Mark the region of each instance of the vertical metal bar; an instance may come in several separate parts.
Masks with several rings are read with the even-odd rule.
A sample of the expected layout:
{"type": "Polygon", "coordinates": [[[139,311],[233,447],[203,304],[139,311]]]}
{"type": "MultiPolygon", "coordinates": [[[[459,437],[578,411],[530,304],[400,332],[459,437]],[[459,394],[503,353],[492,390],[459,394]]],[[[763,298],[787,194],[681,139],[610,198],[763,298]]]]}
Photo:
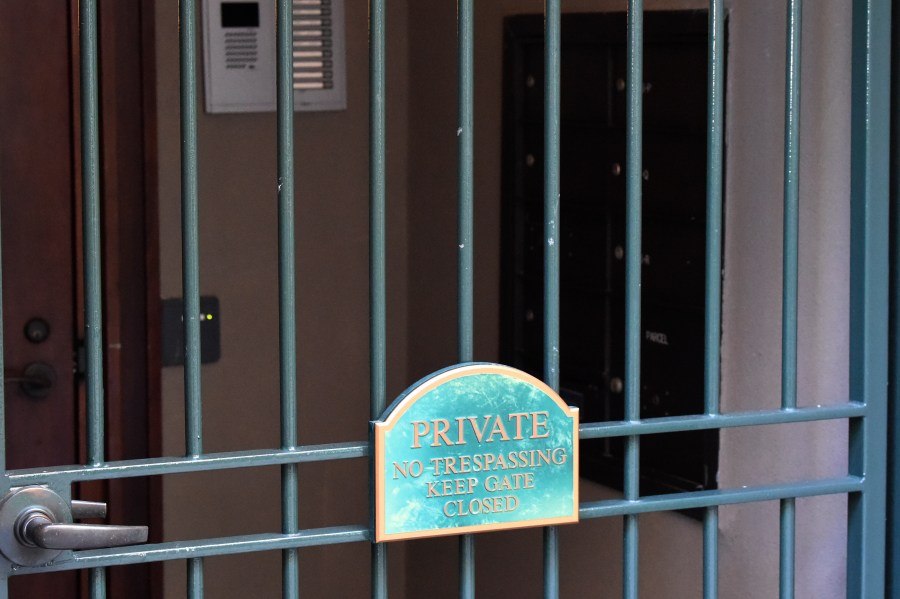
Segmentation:
{"type": "Polygon", "coordinates": [[[545,574],[544,589],[544,598],[557,598],[559,594],[559,530],[557,526],[544,527],[543,534],[544,553],[543,565],[545,574]]]}
{"type": "Polygon", "coordinates": [[[102,328],[101,248],[100,235],[99,112],[96,0],[83,0],[80,5],[81,97],[82,148],[84,265],[85,277],[85,342],[87,358],[86,386],[87,396],[87,450],[89,463],[95,465],[104,461],[103,361],[102,356],[103,333],[102,328]]]}
{"type": "Polygon", "coordinates": [[[192,558],[187,560],[188,575],[187,588],[189,598],[198,598],[203,597],[204,591],[204,579],[203,558],[192,558]]]}
{"type": "MultiPolygon", "coordinates": [[[[544,247],[544,380],[553,390],[559,391],[559,305],[560,283],[559,269],[560,169],[560,93],[561,65],[561,0],[545,0],[545,120],[544,207],[544,236],[546,240],[544,247]]],[[[548,599],[559,597],[559,568],[558,531],[554,526],[544,530],[544,597],[548,599]]]]}
{"type": "Polygon", "coordinates": [[[724,0],[711,0],[709,19],[708,98],[707,170],[706,283],[705,338],[705,413],[715,415],[719,413],[720,381],[721,299],[722,209],[722,200],[724,129],[724,0]]]}
{"type": "MultiPolygon", "coordinates": [[[[782,409],[792,409],[796,408],[797,364],[798,265],[799,205],[799,157],[801,54],[802,0],[787,0],[787,31],[785,85],[784,172],[782,335],[782,409]]],[[[780,598],[791,599],[794,595],[795,501],[792,497],[780,501],[780,598]]]]}
{"type": "Polygon", "coordinates": [[[797,365],[798,262],[799,202],[800,65],[801,61],[801,0],[788,0],[787,39],[784,147],[783,295],[782,310],[782,409],[792,409],[796,407],[797,365]]]}
{"type": "Polygon", "coordinates": [[[473,0],[458,0],[458,58],[459,66],[458,97],[459,123],[457,132],[458,142],[458,233],[459,251],[458,274],[458,354],[461,362],[471,361],[473,356],[473,288],[473,221],[474,123],[474,61],[473,0]]]}
{"type": "MultiPolygon", "coordinates": [[[[80,7],[80,36],[81,70],[80,81],[83,205],[83,253],[84,257],[85,321],[87,430],[87,461],[96,466],[104,461],[104,425],[102,304],[101,259],[99,116],[99,86],[97,8],[95,0],[82,0],[80,7]]],[[[93,599],[102,599],[105,595],[105,569],[99,568],[90,572],[90,592],[93,599]]]]}
{"type": "MultiPolygon", "coordinates": [[[[386,120],[385,49],[385,0],[371,0],[369,5],[370,15],[369,47],[370,51],[370,153],[370,328],[370,399],[371,419],[377,419],[386,408],[386,290],[385,235],[386,159],[385,124],[386,120]]],[[[387,597],[387,546],[383,544],[373,544],[371,554],[372,598],[383,599],[387,597]]],[[[370,483],[370,499],[374,499],[374,483],[370,483]]]]}
{"type": "Polygon", "coordinates": [[[386,168],[385,133],[385,27],[384,0],[372,0],[370,6],[370,228],[370,251],[371,381],[371,418],[378,418],[386,407],[386,313],[385,248],[385,199],[386,191],[385,172],[386,168]]]}
{"type": "MultiPolygon", "coordinates": [[[[721,294],[722,199],[724,130],[724,23],[725,17],[724,0],[710,0],[708,32],[708,120],[707,143],[707,193],[705,346],[704,376],[705,380],[705,412],[710,415],[719,414],[720,384],[721,294]]],[[[703,562],[704,599],[715,599],[718,594],[718,508],[714,506],[705,509],[703,525],[704,529],[703,562]]]]}
{"type": "Polygon", "coordinates": [[[866,416],[850,421],[849,473],[865,479],[863,491],[848,496],[848,562],[847,597],[884,597],[885,567],[886,467],[887,427],[886,423],[887,341],[885,322],[888,312],[888,254],[890,59],[891,2],[887,0],[853,0],[851,147],[851,242],[850,265],[850,397],[867,405],[866,416]]]}
{"type": "MultiPolygon", "coordinates": [[[[473,274],[473,223],[474,119],[474,30],[473,0],[458,0],[458,124],[458,245],[459,249],[458,272],[458,355],[460,363],[473,360],[474,317],[473,312],[474,285],[473,274]]],[[[461,599],[473,599],[475,595],[475,539],[473,535],[462,535],[459,544],[459,595],[461,599]]]]}
{"type": "MultiPolygon", "coordinates": [[[[200,370],[199,235],[197,129],[196,40],[196,0],[180,0],[180,32],[181,133],[182,137],[181,160],[182,222],[182,271],[184,304],[185,364],[184,380],[185,400],[185,447],[187,455],[195,457],[202,453],[202,415],[200,370]]],[[[188,596],[192,599],[203,597],[203,559],[189,559],[188,564],[188,596]]]]}
{"type": "MultiPolygon", "coordinates": [[[[277,130],[279,258],[279,313],[281,446],[285,449],[294,448],[298,443],[297,419],[296,328],[295,255],[294,232],[295,215],[294,208],[293,117],[293,0],[279,0],[277,8],[277,130]]],[[[297,464],[286,464],[281,467],[281,490],[282,530],[283,534],[295,534],[299,529],[297,464]]],[[[287,549],[282,552],[282,596],[286,599],[299,599],[298,549],[287,549]]]]}
{"type": "MultiPolygon", "coordinates": [[[[627,84],[626,151],[626,310],[625,345],[625,420],[635,421],[640,419],[640,373],[641,279],[642,251],[641,243],[642,161],[643,34],[643,0],[629,0],[627,20],[627,59],[628,63],[627,84]]],[[[639,550],[638,519],[637,515],[626,515],[624,525],[624,551],[623,596],[627,599],[638,599],[638,556],[639,550]]],[[[626,439],[625,456],[624,495],[629,501],[639,498],[640,441],[638,436],[631,436],[626,439]]]]}
{"type": "Polygon", "coordinates": [[[186,451],[188,456],[199,456],[202,452],[202,416],[200,371],[199,234],[197,124],[196,41],[195,0],[180,0],[180,53],[182,150],[181,155],[182,227],[182,269],[184,304],[185,360],[185,376],[184,380],[186,420],[186,451]]]}
{"type": "Polygon", "coordinates": [[[715,599],[718,595],[718,509],[714,507],[705,509],[703,525],[703,599],[715,599]]]}
{"type": "Polygon", "coordinates": [[[106,597],[106,568],[95,568],[90,570],[89,579],[90,577],[90,591],[92,599],[102,599],[106,597]]]}
{"type": "Polygon", "coordinates": [[[779,597],[783,599],[792,598],[794,594],[795,568],[795,536],[794,532],[795,522],[795,499],[781,499],[780,506],[780,524],[779,597]]]}
{"type": "Polygon", "coordinates": [[[891,26],[891,101],[890,182],[890,274],[889,329],[888,467],[887,540],[887,551],[886,598],[900,599],[900,491],[897,486],[900,482],[900,385],[900,77],[900,27],[895,16],[891,26]]]}

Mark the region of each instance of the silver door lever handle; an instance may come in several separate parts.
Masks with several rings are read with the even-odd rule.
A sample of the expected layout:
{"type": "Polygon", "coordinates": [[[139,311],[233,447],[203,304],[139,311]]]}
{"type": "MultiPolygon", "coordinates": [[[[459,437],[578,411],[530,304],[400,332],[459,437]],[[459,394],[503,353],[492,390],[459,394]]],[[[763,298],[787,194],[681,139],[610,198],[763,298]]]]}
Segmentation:
{"type": "Polygon", "coordinates": [[[39,512],[26,516],[19,527],[21,538],[25,543],[46,549],[73,550],[93,549],[145,543],[148,537],[148,528],[143,526],[96,525],[88,524],[62,524],[53,522],[47,515],[39,512]]]}
{"type": "Polygon", "coordinates": [[[27,486],[13,489],[0,500],[0,553],[12,563],[27,566],[36,566],[50,563],[65,550],[95,549],[143,543],[148,540],[148,528],[144,526],[81,524],[72,523],[73,518],[98,518],[106,516],[106,505],[100,502],[72,501],[70,506],[58,493],[44,486],[27,486]]]}

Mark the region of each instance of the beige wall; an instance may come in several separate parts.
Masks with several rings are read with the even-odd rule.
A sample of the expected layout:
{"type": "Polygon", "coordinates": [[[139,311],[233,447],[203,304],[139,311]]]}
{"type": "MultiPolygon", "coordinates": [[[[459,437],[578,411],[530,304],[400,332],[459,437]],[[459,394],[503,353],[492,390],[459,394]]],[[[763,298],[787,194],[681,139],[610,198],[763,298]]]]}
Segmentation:
{"type": "MultiPolygon", "coordinates": [[[[778,407],[780,396],[781,229],[785,4],[735,1],[731,5],[726,189],[727,199],[722,365],[723,408],[729,410],[778,407]]],[[[801,148],[798,402],[802,405],[838,403],[848,400],[848,339],[850,72],[850,2],[819,0],[804,6],[801,148]]],[[[720,481],[725,488],[801,477],[816,478],[847,474],[845,421],[813,425],[726,430],[721,434],[720,481]]],[[[722,563],[722,574],[730,597],[769,597],[777,595],[777,503],[732,506],[722,511],[723,548],[729,558],[722,563]]],[[[836,496],[798,501],[797,577],[804,582],[797,597],[844,597],[846,526],[846,497],[836,496]]]]}
{"type": "MultiPolygon", "coordinates": [[[[431,371],[456,361],[456,52],[455,3],[391,1],[389,5],[389,221],[389,396],[431,371]]],[[[368,205],[367,15],[365,3],[347,0],[349,110],[336,113],[296,113],[300,435],[303,444],[365,439],[368,416],[368,205]]],[[[222,299],[222,361],[204,368],[204,449],[216,452],[278,445],[277,302],[275,215],[275,127],[273,114],[201,116],[201,289],[222,299]]],[[[784,3],[731,0],[727,117],[727,184],[723,356],[723,409],[730,410],[777,406],[779,393],[781,176],[784,3]]],[[[802,182],[800,403],[825,403],[846,400],[848,187],[849,81],[849,16],[842,0],[816,0],[805,8],[802,182]]],[[[476,306],[475,359],[496,360],[498,330],[502,20],[506,14],[541,12],[541,0],[476,1],[476,306]]],[[[167,477],[163,483],[166,540],[279,530],[278,469],[167,477]]],[[[844,427],[839,424],[767,429],[723,432],[720,477],[723,487],[779,480],[801,468],[812,477],[845,472],[844,427]]],[[[177,7],[161,0],[157,8],[162,287],[164,297],[180,295],[177,7]]],[[[722,508],[720,535],[723,598],[774,597],[777,578],[777,504],[722,508]]],[[[701,554],[700,525],[678,514],[641,516],[641,594],[647,597],[699,597],[701,554]]],[[[802,598],[843,597],[846,500],[840,497],[800,501],[797,566],[802,598]]],[[[621,588],[621,522],[613,517],[562,529],[562,597],[617,597],[621,588]]],[[[364,523],[368,509],[364,460],[303,466],[300,489],[302,526],[364,523]]],[[[478,596],[538,597],[541,568],[540,531],[523,531],[478,536],[478,596]]],[[[424,584],[433,598],[456,596],[456,542],[431,540],[392,545],[391,597],[419,597],[424,584]]],[[[368,596],[368,546],[352,544],[301,551],[301,582],[310,597],[368,596]]],[[[280,557],[272,553],[254,557],[252,569],[241,557],[208,559],[208,597],[278,597],[280,557]]],[[[183,453],[181,369],[163,371],[165,453],[183,453]]],[[[625,1],[565,1],[565,11],[624,10],[625,1]]],[[[166,566],[166,597],[183,597],[184,565],[166,566]]],[[[647,9],[703,7],[704,0],[646,0],[647,9]]],[[[584,482],[584,499],[613,496],[609,490],[584,482]]]]}

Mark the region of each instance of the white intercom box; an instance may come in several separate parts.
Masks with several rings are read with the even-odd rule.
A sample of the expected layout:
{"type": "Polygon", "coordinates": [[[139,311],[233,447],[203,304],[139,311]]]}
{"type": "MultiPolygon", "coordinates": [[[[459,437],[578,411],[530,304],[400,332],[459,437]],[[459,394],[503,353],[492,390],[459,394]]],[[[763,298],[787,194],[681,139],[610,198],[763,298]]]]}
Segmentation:
{"type": "MultiPolygon", "coordinates": [[[[251,112],[274,111],[276,106],[276,0],[237,1],[229,0],[203,0],[205,85],[205,106],[208,113],[251,112]]],[[[294,109],[309,111],[346,109],[346,81],[343,0],[293,0],[293,57],[294,109]]]]}

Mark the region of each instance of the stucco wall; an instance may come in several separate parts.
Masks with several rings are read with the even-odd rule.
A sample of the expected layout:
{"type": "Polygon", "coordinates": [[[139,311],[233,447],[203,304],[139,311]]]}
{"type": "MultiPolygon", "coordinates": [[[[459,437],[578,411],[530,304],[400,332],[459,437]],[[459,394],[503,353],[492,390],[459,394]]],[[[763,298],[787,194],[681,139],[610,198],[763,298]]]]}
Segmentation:
{"type": "MultiPolygon", "coordinates": [[[[727,112],[726,230],[723,313],[722,372],[723,407],[726,411],[777,407],[780,402],[781,257],[785,26],[785,4],[733,1],[730,12],[730,46],[727,112]]],[[[800,405],[830,404],[848,400],[849,231],[850,45],[851,3],[821,0],[804,5],[802,56],[798,399],[800,405]]],[[[726,430],[721,434],[720,481],[725,488],[781,480],[845,475],[847,470],[846,421],[822,424],[726,430]]],[[[778,505],[772,502],[723,508],[720,524],[725,558],[722,563],[723,590],[735,597],[764,597],[777,595],[778,505]]],[[[844,597],[846,542],[846,497],[836,496],[798,501],[798,597],[844,597]]]]}

